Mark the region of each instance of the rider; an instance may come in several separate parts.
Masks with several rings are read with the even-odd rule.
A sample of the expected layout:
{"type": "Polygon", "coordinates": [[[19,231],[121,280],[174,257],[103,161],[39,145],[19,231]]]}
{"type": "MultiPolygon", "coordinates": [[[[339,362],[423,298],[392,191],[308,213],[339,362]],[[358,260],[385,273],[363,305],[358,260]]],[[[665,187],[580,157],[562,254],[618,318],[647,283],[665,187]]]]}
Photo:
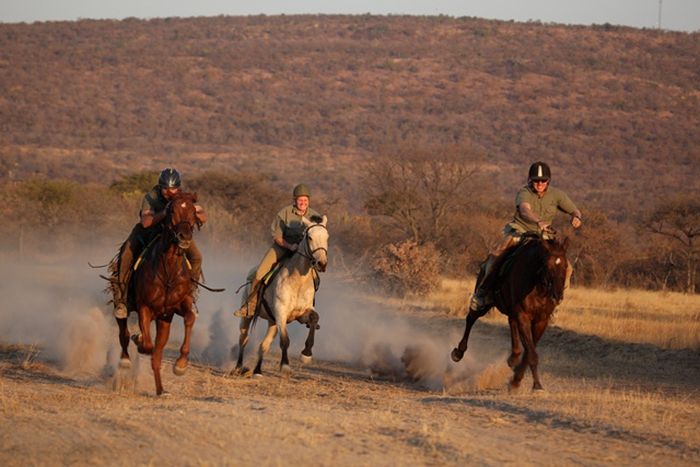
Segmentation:
{"type": "MultiPolygon", "coordinates": [[[[135,260],[160,231],[160,223],[166,217],[168,204],[180,191],[181,177],[177,170],[170,168],[165,168],[160,174],[157,185],[152,188],[145,196],[141,204],[140,217],[140,222],[135,225],[120,252],[118,263],[118,285],[113,288],[114,316],[118,318],[128,318],[127,303],[128,281],[135,260]]],[[[201,272],[202,256],[193,239],[185,254],[191,265],[193,278],[199,280],[201,272]]],[[[203,224],[207,219],[206,214],[199,205],[195,205],[197,220],[203,224]]],[[[192,286],[193,298],[198,286],[193,281],[192,286]]]]}
{"type": "Polygon", "coordinates": [[[251,278],[252,282],[247,300],[240,308],[234,312],[234,316],[241,317],[249,317],[253,315],[257,307],[258,293],[258,287],[263,277],[272,269],[275,264],[284,258],[293,254],[299,248],[299,243],[303,238],[306,226],[302,221],[302,217],[309,219],[313,217],[322,217],[310,207],[310,190],[305,184],[299,184],[293,190],[293,204],[284,207],[278,212],[272,222],[271,229],[273,243],[262,259],[255,272],[255,276],[251,278]]]}
{"type": "MultiPolygon", "coordinates": [[[[571,226],[576,229],[582,225],[582,218],[581,213],[565,193],[558,189],[550,186],[551,176],[551,169],[546,163],[537,161],[530,166],[528,176],[528,184],[518,191],[515,202],[516,208],[513,220],[503,228],[504,238],[492,249],[486,260],[482,263],[483,277],[477,285],[471,300],[469,309],[475,312],[489,308],[493,305],[492,289],[503,255],[510,247],[519,243],[525,233],[542,234],[543,238],[551,237],[553,233],[551,225],[555,215],[558,210],[570,215],[571,226]]],[[[572,271],[571,265],[567,266],[567,284],[572,271]]]]}

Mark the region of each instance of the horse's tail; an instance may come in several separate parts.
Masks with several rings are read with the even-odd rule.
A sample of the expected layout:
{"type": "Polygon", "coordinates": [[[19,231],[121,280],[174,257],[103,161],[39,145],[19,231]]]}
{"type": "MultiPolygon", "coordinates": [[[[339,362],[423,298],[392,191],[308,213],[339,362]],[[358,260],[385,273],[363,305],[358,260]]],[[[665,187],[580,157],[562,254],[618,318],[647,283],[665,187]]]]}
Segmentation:
{"type": "MultiPolygon", "coordinates": [[[[115,256],[111,259],[107,265],[108,277],[100,276],[108,280],[108,283],[103,292],[109,294],[111,293],[114,298],[115,294],[115,291],[118,292],[117,288],[120,288],[119,277],[120,263],[123,251],[127,246],[127,241],[124,241],[119,247],[115,256]]],[[[107,303],[112,303],[112,299],[107,303]]]]}

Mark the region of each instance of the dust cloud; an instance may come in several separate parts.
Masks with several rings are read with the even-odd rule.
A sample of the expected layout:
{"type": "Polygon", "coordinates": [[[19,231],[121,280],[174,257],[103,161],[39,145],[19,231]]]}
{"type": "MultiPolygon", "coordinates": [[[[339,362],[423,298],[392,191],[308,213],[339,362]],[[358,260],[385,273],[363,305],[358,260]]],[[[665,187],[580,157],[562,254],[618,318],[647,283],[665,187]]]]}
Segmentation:
{"type": "MultiPolygon", "coordinates": [[[[470,350],[462,362],[455,364],[449,358],[451,350],[461,337],[462,321],[447,333],[431,326],[429,319],[402,312],[364,294],[361,284],[351,283],[332,273],[323,274],[316,302],[321,328],[316,334],[313,358],[361,367],[370,377],[409,382],[427,390],[455,393],[503,386],[509,374],[503,355],[484,357],[470,350]]],[[[77,253],[69,260],[3,260],[0,269],[0,343],[26,346],[28,356],[53,365],[60,374],[97,382],[103,380],[116,368],[120,352],[116,325],[107,302],[111,297],[102,292],[107,283],[98,276],[106,271],[88,267],[88,261],[100,263],[100,258],[89,258],[77,253]]],[[[231,315],[241,298],[234,292],[244,281],[248,270],[259,259],[220,252],[212,254],[203,249],[206,283],[211,287],[225,287],[226,291],[218,294],[201,289],[198,304],[200,313],[194,328],[190,358],[192,362],[229,371],[237,354],[238,320],[231,315]]],[[[291,341],[290,356],[298,356],[306,339],[307,327],[293,322],[289,327],[291,341]]],[[[264,333],[267,323],[260,321],[246,350],[246,364],[250,365],[255,357],[257,344],[264,333]]],[[[168,346],[173,356],[184,337],[182,320],[175,317],[168,346]]],[[[139,373],[150,373],[150,364],[138,363],[137,353],[132,343],[130,352],[139,373]]],[[[266,359],[279,359],[277,338],[266,359]]],[[[133,313],[128,322],[133,333],[139,328],[133,313]]]]}

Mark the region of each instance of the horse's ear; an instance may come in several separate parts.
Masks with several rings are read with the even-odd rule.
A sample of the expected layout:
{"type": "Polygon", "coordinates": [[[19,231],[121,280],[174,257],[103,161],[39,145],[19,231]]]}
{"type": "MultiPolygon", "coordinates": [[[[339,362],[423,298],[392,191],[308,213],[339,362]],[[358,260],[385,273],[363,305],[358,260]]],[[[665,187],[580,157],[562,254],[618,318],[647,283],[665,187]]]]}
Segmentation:
{"type": "Polygon", "coordinates": [[[192,202],[195,203],[197,202],[197,193],[195,192],[193,193],[192,194],[192,202]]]}
{"type": "Polygon", "coordinates": [[[321,222],[321,226],[322,224],[325,228],[327,225],[327,223],[328,219],[326,215],[323,215],[322,221],[321,222]]]}

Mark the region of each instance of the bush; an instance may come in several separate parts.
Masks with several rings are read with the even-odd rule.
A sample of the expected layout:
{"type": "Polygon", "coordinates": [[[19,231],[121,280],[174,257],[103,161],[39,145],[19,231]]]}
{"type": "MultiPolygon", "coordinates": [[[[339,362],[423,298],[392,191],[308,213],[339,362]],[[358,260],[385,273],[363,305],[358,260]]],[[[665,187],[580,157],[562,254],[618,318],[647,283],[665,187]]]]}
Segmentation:
{"type": "Polygon", "coordinates": [[[378,256],[371,266],[374,279],[389,292],[401,296],[409,294],[426,294],[436,289],[439,283],[439,274],[440,252],[431,244],[418,244],[410,239],[396,244],[390,244],[381,249],[378,256]]]}

